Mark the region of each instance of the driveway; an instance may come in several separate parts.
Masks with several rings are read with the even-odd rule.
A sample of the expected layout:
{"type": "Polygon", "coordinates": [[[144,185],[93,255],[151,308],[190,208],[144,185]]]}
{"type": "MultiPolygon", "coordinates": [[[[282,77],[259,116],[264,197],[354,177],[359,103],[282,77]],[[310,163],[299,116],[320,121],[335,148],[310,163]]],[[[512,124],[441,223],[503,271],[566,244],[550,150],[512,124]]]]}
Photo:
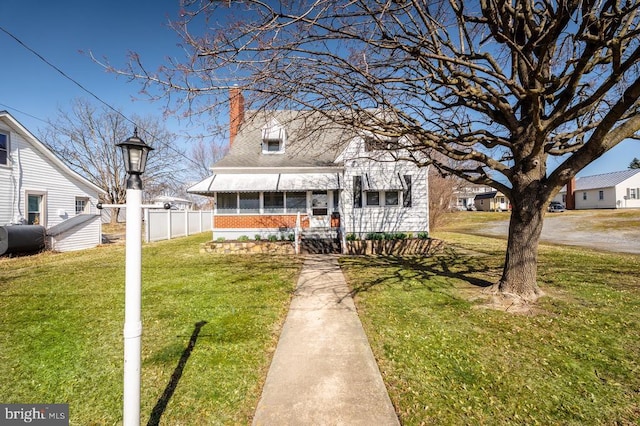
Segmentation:
{"type": "MultiPolygon", "coordinates": [[[[640,228],[634,227],[619,229],[613,225],[610,230],[602,230],[602,227],[594,226],[600,224],[605,220],[616,220],[610,218],[604,219],[595,213],[581,211],[579,215],[575,215],[571,212],[561,213],[550,213],[546,214],[540,242],[587,247],[602,250],[615,252],[640,254],[640,228]]],[[[508,217],[504,221],[488,222],[485,228],[476,233],[483,235],[507,237],[508,233],[508,217]]]]}

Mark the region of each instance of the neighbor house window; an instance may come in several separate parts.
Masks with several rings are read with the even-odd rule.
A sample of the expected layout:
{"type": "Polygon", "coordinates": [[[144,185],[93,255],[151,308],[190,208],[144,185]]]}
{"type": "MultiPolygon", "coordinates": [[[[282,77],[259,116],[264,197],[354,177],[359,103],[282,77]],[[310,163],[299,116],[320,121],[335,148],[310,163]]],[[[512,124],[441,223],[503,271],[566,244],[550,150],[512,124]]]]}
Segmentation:
{"type": "Polygon", "coordinates": [[[599,194],[599,200],[604,200],[604,191],[602,190],[600,190],[598,196],[599,194]]]}
{"type": "Polygon", "coordinates": [[[6,165],[8,164],[9,154],[9,138],[8,134],[0,132],[0,165],[6,165]]]}
{"type": "Polygon", "coordinates": [[[366,205],[369,206],[379,206],[380,204],[380,193],[378,192],[377,192],[370,191],[366,192],[366,205]]]}
{"type": "Polygon", "coordinates": [[[284,213],[284,193],[280,192],[265,192],[263,196],[263,200],[264,210],[265,213],[284,213]]]}
{"type": "Polygon", "coordinates": [[[587,200],[587,192],[583,192],[583,196],[582,198],[583,200],[587,200]]]}
{"type": "Polygon", "coordinates": [[[44,196],[36,194],[27,194],[27,224],[32,225],[44,225],[43,208],[43,202],[44,196]]]}
{"type": "Polygon", "coordinates": [[[385,206],[398,206],[399,204],[399,192],[395,191],[388,191],[384,193],[385,197],[385,203],[384,201],[385,206]]]}
{"type": "Polygon", "coordinates": [[[306,192],[286,192],[286,209],[288,213],[295,213],[299,212],[304,213],[307,209],[307,196],[306,192]]]}
{"type": "Polygon", "coordinates": [[[76,197],[75,202],[75,211],[76,215],[81,214],[88,213],[89,201],[89,199],[84,197],[76,197]]]}
{"type": "Polygon", "coordinates": [[[629,193],[629,199],[636,199],[638,198],[638,194],[636,190],[636,188],[630,188],[628,189],[629,193]]]}
{"type": "Polygon", "coordinates": [[[257,193],[240,193],[239,198],[239,205],[240,213],[260,213],[260,194],[256,192],[257,193]]]}
{"type": "Polygon", "coordinates": [[[217,201],[216,206],[218,213],[236,213],[238,204],[237,201],[238,196],[237,193],[217,193],[216,198],[217,201]]]}

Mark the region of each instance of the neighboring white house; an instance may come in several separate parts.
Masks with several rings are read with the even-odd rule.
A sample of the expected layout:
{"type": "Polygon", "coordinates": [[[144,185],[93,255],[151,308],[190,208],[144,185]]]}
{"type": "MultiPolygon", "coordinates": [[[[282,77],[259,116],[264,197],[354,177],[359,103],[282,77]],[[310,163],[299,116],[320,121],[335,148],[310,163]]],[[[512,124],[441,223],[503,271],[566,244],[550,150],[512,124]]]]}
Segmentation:
{"type": "Polygon", "coordinates": [[[450,208],[453,210],[467,210],[475,208],[475,199],[476,195],[493,191],[491,187],[487,186],[461,182],[460,186],[454,191],[452,201],[450,208]]]}
{"type": "Polygon", "coordinates": [[[232,239],[243,236],[290,234],[296,225],[298,213],[301,217],[301,227],[308,229],[339,228],[344,235],[354,234],[362,239],[372,232],[390,232],[416,233],[429,231],[429,225],[427,168],[420,168],[408,161],[396,161],[387,150],[387,144],[402,141],[382,138],[382,142],[372,134],[322,125],[322,115],[292,111],[248,112],[246,121],[241,99],[236,103],[232,95],[231,123],[238,123],[239,129],[231,129],[230,152],[212,167],[213,175],[188,189],[189,193],[214,197],[214,238],[222,237],[232,239]]]}
{"type": "MultiPolygon", "coordinates": [[[[575,202],[575,209],[595,209],[634,208],[640,208],[640,169],[629,169],[621,171],[582,177],[575,179],[573,194],[575,202]]],[[[567,199],[567,189],[565,186],[554,199],[554,201],[559,201],[569,206],[570,204],[567,199]]]]}
{"type": "Polygon", "coordinates": [[[183,210],[191,210],[193,202],[189,200],[177,197],[166,195],[162,195],[156,197],[152,199],[152,203],[159,206],[162,206],[168,203],[172,206],[172,209],[183,210]]]}
{"type": "Polygon", "coordinates": [[[36,224],[46,227],[49,248],[58,251],[69,251],[93,247],[101,243],[101,227],[100,214],[96,206],[99,195],[105,192],[72,170],[60,159],[6,111],[0,111],[0,226],[19,226],[23,224],[36,224]]]}

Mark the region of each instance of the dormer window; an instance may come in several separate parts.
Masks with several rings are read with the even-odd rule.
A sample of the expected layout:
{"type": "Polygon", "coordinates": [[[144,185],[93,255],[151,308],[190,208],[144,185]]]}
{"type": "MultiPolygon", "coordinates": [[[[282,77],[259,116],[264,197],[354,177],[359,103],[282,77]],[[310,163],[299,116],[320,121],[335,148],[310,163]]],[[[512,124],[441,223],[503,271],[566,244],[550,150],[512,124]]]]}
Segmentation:
{"type": "Polygon", "coordinates": [[[262,128],[262,154],[282,154],[285,152],[286,132],[277,120],[273,119],[262,128]]]}

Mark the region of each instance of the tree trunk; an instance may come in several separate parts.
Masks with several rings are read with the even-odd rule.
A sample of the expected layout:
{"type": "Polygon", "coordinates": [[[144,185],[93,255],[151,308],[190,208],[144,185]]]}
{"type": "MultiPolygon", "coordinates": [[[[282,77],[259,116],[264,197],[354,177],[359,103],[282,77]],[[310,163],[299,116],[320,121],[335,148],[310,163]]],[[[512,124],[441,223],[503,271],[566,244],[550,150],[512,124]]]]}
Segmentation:
{"type": "Polygon", "coordinates": [[[110,222],[113,226],[114,225],[118,223],[118,217],[120,212],[120,208],[111,208],[111,213],[110,222]]]}
{"type": "Polygon", "coordinates": [[[543,211],[539,208],[527,209],[514,207],[510,219],[508,242],[504,267],[502,277],[498,285],[498,290],[500,294],[506,297],[517,299],[527,302],[534,301],[543,294],[537,284],[537,274],[538,244],[543,224],[543,211]]]}

